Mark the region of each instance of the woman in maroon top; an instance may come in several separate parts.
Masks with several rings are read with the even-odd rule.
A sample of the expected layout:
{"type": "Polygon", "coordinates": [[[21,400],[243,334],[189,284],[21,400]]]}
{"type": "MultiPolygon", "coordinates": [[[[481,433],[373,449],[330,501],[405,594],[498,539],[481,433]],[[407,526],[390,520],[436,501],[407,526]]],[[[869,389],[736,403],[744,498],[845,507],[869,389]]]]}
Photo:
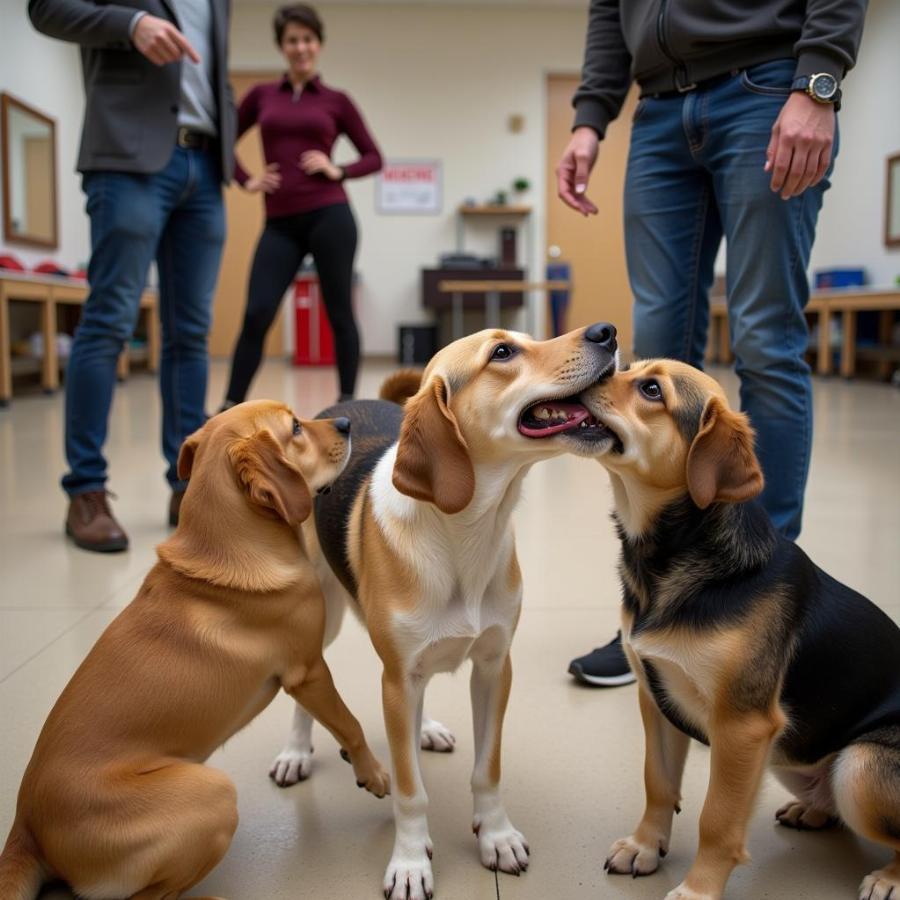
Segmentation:
{"type": "Polygon", "coordinates": [[[305,3],[282,7],[274,17],[275,40],[289,67],[281,81],[254,86],[242,100],[239,110],[239,135],[258,123],[267,166],[263,174],[251,177],[237,162],[235,178],[246,190],[265,194],[266,224],[256,250],[249,279],[248,300],[242,330],[235,348],[230,381],[223,409],[243,401],[261,360],[264,340],[286,292],[308,252],[313,256],[328,316],[334,335],[340,385],[340,400],[353,397],[359,360],[359,338],[351,301],[354,257],[357,243],[357,228],[342,181],[375,173],[382,167],[381,154],[349,96],[322,83],[316,71],[323,40],[323,25],[316,11],[305,3]],[[342,133],[348,137],[361,156],[354,163],[340,168],[331,161],[332,146],[342,133]]]}

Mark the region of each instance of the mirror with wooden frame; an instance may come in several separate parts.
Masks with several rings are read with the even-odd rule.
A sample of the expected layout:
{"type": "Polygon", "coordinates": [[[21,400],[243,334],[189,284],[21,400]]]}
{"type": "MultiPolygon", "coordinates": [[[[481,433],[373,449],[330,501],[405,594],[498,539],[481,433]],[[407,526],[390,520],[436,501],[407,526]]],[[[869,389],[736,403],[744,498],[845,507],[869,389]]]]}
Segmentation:
{"type": "Polygon", "coordinates": [[[50,248],[58,247],[56,146],[55,120],[6,93],[0,95],[0,122],[2,126],[2,165],[4,238],[6,242],[50,248]]]}
{"type": "Polygon", "coordinates": [[[884,243],[890,247],[900,247],[900,153],[887,158],[886,191],[885,218],[885,230],[884,243]]]}

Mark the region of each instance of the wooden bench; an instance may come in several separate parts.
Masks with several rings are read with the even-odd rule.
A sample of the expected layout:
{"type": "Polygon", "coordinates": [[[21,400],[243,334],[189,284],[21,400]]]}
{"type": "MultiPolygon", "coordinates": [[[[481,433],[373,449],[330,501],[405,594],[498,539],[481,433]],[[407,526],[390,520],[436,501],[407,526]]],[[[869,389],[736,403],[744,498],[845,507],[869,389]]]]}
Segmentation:
{"type": "MultiPolygon", "coordinates": [[[[84,281],[62,277],[3,271],[0,275],[0,404],[6,405],[12,397],[12,366],[9,302],[28,302],[40,305],[41,332],[44,350],[41,365],[41,384],[44,391],[51,392],[59,387],[59,361],[57,351],[57,307],[68,305],[84,306],[88,295],[88,286],[84,281]]],[[[146,290],[140,298],[140,309],[146,318],[148,354],[148,368],[155,372],[159,366],[160,338],[156,291],[146,290]]],[[[128,351],[125,347],[119,357],[116,373],[120,379],[127,377],[130,366],[128,351]]]]}
{"type": "MultiPolygon", "coordinates": [[[[842,339],[839,357],[839,372],[844,377],[855,376],[859,353],[856,342],[858,312],[879,311],[879,341],[883,348],[877,354],[880,374],[884,377],[890,374],[888,368],[892,362],[900,363],[900,349],[890,349],[894,313],[900,309],[900,289],[883,288],[824,289],[813,292],[805,310],[806,314],[818,317],[818,333],[816,373],[823,376],[833,374],[833,350],[830,339],[831,317],[839,314],[842,319],[842,339]]],[[[713,362],[730,363],[733,358],[730,342],[726,300],[714,299],[710,306],[710,339],[706,358],[713,362]]]]}
{"type": "MultiPolygon", "coordinates": [[[[484,280],[480,281],[460,280],[444,280],[438,283],[438,290],[442,293],[450,294],[452,298],[452,333],[454,341],[464,335],[463,316],[463,294],[485,294],[485,327],[495,328],[500,326],[500,295],[504,293],[516,293],[545,292],[571,290],[572,282],[564,280],[536,282],[513,280],[484,280]]],[[[533,308],[531,303],[526,300],[526,331],[533,334],[533,308]]]]}

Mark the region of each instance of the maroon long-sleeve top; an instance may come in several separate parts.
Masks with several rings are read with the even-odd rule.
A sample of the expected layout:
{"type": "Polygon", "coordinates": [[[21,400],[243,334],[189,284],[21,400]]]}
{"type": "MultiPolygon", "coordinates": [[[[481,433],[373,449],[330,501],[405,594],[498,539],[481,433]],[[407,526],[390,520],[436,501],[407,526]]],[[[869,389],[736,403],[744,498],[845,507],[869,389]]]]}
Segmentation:
{"type": "MultiPolygon", "coordinates": [[[[278,163],[282,185],[273,193],[265,195],[266,215],[270,218],[306,212],[348,201],[341,182],[331,180],[323,174],[308,175],[299,167],[300,158],[306,151],[317,150],[329,156],[338,137],[345,133],[360,155],[359,159],[343,168],[345,178],[359,178],[376,172],[382,168],[382,156],[354,103],[347,94],[324,85],[318,76],[306,83],[302,90],[296,92],[286,76],[279,81],[255,85],[243,98],[238,111],[238,135],[242,134],[255,124],[259,124],[266,164],[278,163]]],[[[243,186],[251,175],[236,161],[234,178],[243,186]]]]}

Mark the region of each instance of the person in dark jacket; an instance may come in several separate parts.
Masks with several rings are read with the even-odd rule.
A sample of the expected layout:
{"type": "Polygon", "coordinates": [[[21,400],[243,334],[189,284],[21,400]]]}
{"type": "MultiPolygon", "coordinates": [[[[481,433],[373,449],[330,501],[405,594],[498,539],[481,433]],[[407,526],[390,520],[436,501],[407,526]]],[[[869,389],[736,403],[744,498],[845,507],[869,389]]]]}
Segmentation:
{"type": "Polygon", "coordinates": [[[106,496],[107,466],[104,452],[118,356],[131,336],[151,261],[157,260],[162,341],[160,383],[162,406],[162,443],[170,489],[169,522],[175,524],[186,484],[177,477],[177,457],[183,440],[204,423],[211,307],[226,230],[221,186],[232,176],[235,114],[227,77],[230,0],[30,0],[27,11],[34,26],[46,35],[80,45],[86,97],[85,115],[78,161],[91,229],[90,291],[73,344],[66,375],[65,449],[69,470],[61,482],[70,499],[65,530],[80,548],[105,552],[127,549],[128,537],[113,515],[106,496]]]}
{"type": "MultiPolygon", "coordinates": [[[[559,197],[585,216],[599,213],[586,192],[605,128],[618,113],[633,80],[641,90],[634,118],[625,187],[625,247],[634,304],[634,351],[637,357],[671,357],[702,368],[709,318],[709,292],[720,242],[726,238],[726,288],[730,331],[740,383],[741,407],[751,416],[766,484],[762,500],[775,526],[792,541],[799,535],[812,438],[812,385],[805,354],[809,336],[803,311],[809,296],[807,269],[817,221],[837,150],[837,123],[842,79],[855,62],[864,22],[867,0],[700,0],[591,0],[582,82],[576,93],[574,132],[557,170],[559,197]]],[[[611,644],[572,661],[569,671],[584,683],[607,686],[633,681],[618,637],[611,644]]]]}
{"type": "Polygon", "coordinates": [[[353,266],[357,243],[357,227],[342,183],[347,179],[364,177],[382,169],[382,156],[351,98],[345,93],[324,84],[316,71],[324,37],[324,27],[316,11],[304,3],[279,8],[274,19],[275,40],[289,68],[281,80],[253,87],[242,100],[238,114],[240,135],[255,124],[259,124],[267,168],[259,176],[250,176],[238,162],[235,178],[246,190],[265,194],[266,224],[256,249],[249,280],[247,305],[242,328],[234,352],[231,374],[223,409],[243,401],[261,361],[264,340],[285,295],[306,255],[312,254],[334,336],[340,386],[339,400],[353,399],[360,353],[360,342],[352,305],[353,266]],[[340,135],[347,135],[360,155],[353,163],[340,167],[331,161],[332,148],[340,135]]]}

